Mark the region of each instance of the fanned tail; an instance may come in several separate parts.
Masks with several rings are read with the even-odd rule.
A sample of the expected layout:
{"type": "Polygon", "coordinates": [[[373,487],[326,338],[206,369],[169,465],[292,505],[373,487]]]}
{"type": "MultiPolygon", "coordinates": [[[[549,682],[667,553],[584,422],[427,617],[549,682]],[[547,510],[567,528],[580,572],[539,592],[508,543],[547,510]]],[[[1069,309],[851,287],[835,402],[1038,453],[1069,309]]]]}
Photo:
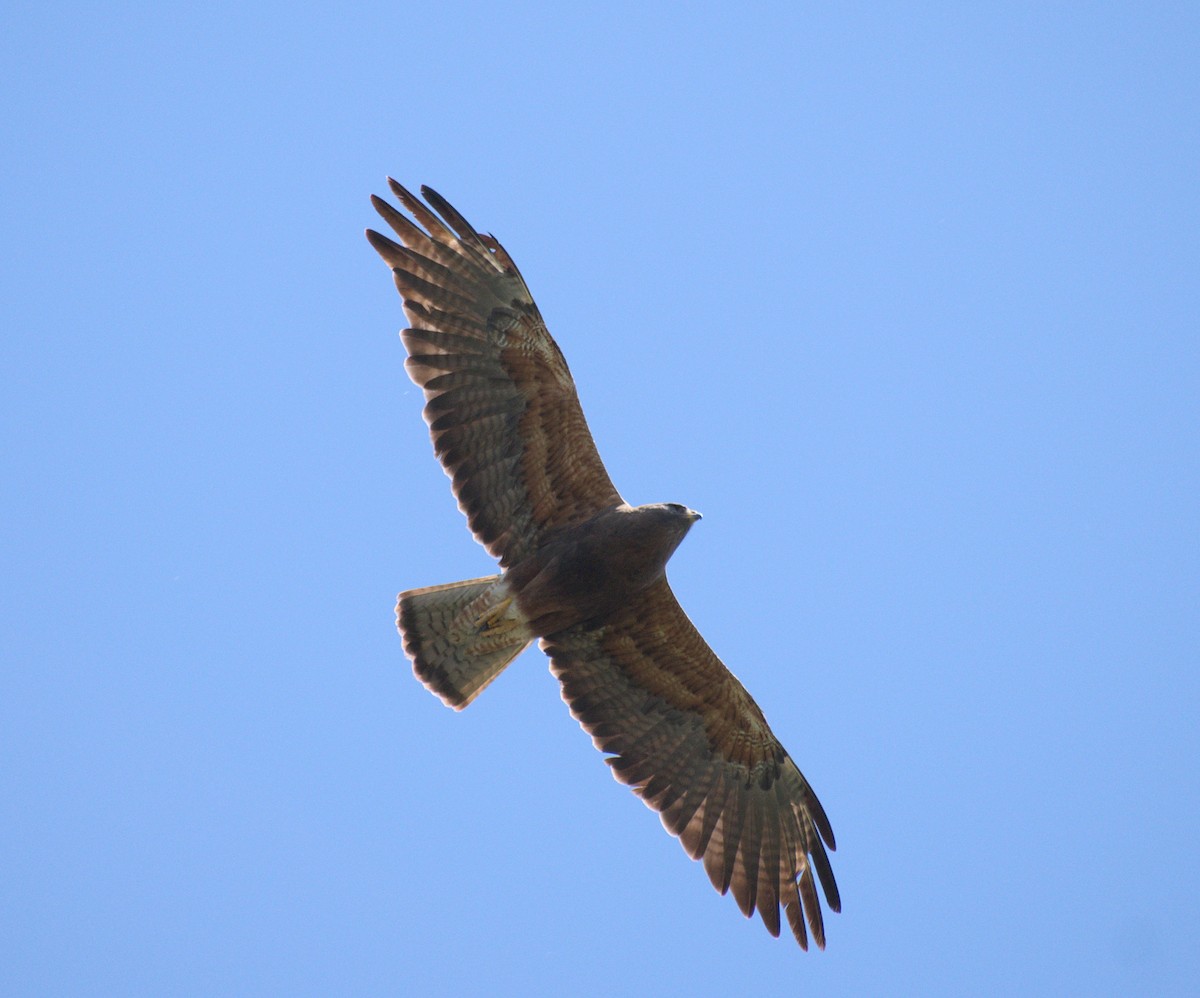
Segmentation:
{"type": "Polygon", "coordinates": [[[508,586],[500,575],[407,591],[399,596],[396,609],[397,625],[417,678],[447,705],[459,711],[472,702],[535,637],[518,609],[508,586]]]}

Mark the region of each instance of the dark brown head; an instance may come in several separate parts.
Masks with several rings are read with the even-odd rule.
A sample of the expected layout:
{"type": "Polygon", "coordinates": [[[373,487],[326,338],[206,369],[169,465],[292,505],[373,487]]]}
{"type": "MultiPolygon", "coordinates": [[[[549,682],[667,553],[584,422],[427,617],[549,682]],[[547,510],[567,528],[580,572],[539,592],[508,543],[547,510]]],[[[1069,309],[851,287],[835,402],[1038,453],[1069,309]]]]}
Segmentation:
{"type": "Polygon", "coordinates": [[[664,522],[672,522],[680,526],[684,535],[693,524],[702,518],[700,513],[685,506],[677,503],[658,503],[643,505],[636,508],[642,511],[655,511],[664,518],[664,522]]]}
{"type": "Polygon", "coordinates": [[[633,511],[640,523],[647,529],[650,536],[655,538],[663,566],[695,522],[701,519],[701,514],[687,507],[677,503],[659,503],[638,506],[633,511]]]}

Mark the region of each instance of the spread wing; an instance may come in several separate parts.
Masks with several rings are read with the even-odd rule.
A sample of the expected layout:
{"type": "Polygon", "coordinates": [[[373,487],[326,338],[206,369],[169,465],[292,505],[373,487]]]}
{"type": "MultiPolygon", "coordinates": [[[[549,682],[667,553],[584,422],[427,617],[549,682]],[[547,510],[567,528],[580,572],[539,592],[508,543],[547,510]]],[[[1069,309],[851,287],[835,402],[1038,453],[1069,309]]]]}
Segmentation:
{"type": "Polygon", "coordinates": [[[389,178],[391,189],[419,226],[378,197],[371,198],[376,210],[400,238],[400,243],[368,229],[367,238],[392,269],[411,327],[402,331],[408,373],[426,396],[425,415],[435,447],[474,535],[506,568],[534,549],[543,532],[580,522],[622,501],[605,470],[586,423],[566,361],[550,335],[520,274],[507,253],[493,237],[479,233],[433,189],[420,188],[429,206],[389,178]]]}
{"type": "Polygon", "coordinates": [[[825,847],[835,849],[835,840],[824,810],[808,783],[769,728],[760,709],[733,674],[721,663],[679,606],[665,579],[651,587],[645,599],[595,629],[578,626],[542,639],[562,686],[563,698],[599,749],[614,755],[607,760],[617,779],[631,786],[695,860],[700,858],[715,888],[723,894],[731,889],[742,912],[749,917],[757,909],[772,936],[780,933],[780,904],[799,944],[807,950],[806,923],[817,946],[824,949],[825,937],[814,871],[831,910],[840,912],[840,899],[825,847]]]}

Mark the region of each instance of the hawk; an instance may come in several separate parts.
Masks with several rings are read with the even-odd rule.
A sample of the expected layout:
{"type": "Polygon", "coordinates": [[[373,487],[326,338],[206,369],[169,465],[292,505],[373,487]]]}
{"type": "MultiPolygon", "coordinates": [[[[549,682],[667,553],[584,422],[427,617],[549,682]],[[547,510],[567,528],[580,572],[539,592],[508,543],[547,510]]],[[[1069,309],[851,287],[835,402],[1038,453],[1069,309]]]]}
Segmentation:
{"type": "Polygon", "coordinates": [[[455,711],[467,707],[534,638],[548,655],[565,702],[619,779],[634,790],[705,870],[719,893],[731,892],[747,918],[757,911],[773,937],[781,933],[780,907],[800,947],[826,944],[817,880],[832,911],[840,911],[840,898],[826,851],[836,848],[833,832],[821,803],[745,688],[713,652],[679,605],[665,577],[665,564],[700,515],[679,503],[629,506],[614,487],[589,432],[570,371],[515,264],[494,236],[477,232],[440,194],[422,186],[423,201],[389,178],[389,186],[411,219],[377,196],[371,202],[400,242],[368,229],[368,240],[392,270],[410,327],[402,331],[407,371],[426,396],[424,411],[435,449],[475,537],[500,562],[498,575],[406,591],[397,598],[397,624],[418,680],[455,711]]]}

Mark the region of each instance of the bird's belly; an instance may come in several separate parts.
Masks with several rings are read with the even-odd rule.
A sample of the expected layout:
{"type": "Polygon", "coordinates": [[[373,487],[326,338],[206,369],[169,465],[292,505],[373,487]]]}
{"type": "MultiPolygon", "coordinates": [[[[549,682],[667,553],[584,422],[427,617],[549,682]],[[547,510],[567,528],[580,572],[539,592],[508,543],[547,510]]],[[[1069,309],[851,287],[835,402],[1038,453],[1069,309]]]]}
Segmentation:
{"type": "Polygon", "coordinates": [[[518,565],[513,570],[518,606],[537,634],[545,636],[582,623],[598,624],[632,599],[654,579],[646,573],[633,570],[614,559],[598,558],[588,551],[558,552],[534,571],[517,572],[518,565]]]}

